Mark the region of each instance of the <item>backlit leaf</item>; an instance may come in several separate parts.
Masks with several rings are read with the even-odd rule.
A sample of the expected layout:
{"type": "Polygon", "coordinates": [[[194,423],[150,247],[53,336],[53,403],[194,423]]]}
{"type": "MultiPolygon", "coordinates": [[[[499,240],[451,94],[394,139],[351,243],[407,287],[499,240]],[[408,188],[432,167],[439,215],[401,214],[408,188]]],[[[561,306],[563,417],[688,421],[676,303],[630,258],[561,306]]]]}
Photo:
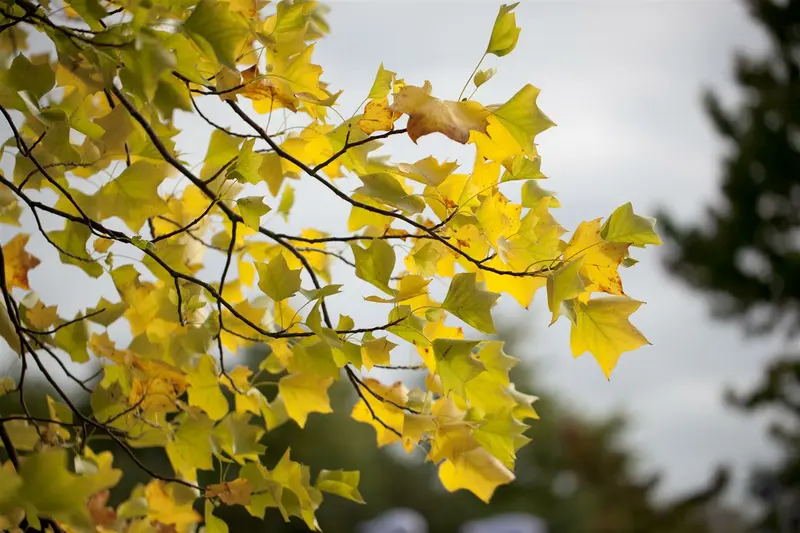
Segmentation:
{"type": "Polygon", "coordinates": [[[629,320],[629,316],[641,306],[642,302],[618,296],[609,296],[591,299],[586,305],[578,304],[576,311],[576,319],[571,330],[571,346],[573,355],[577,357],[588,351],[592,354],[608,379],[620,356],[624,352],[633,350],[650,343],[629,320]]]}
{"type": "Polygon", "coordinates": [[[450,312],[471,326],[484,333],[496,333],[490,310],[500,295],[483,289],[476,283],[476,275],[472,273],[464,273],[454,276],[445,299],[441,307],[450,312]]]}

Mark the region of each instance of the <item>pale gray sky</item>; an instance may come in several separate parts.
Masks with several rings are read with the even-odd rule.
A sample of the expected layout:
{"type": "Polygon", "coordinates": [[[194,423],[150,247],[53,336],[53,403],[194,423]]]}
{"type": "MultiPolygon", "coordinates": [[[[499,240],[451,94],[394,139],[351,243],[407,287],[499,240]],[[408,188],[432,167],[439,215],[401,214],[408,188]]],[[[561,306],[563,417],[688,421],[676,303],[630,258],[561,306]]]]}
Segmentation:
{"type": "MultiPolygon", "coordinates": [[[[716,196],[722,148],[700,106],[701,90],[709,85],[733,96],[732,62],[735,49],[763,50],[766,41],[738,3],[725,1],[523,1],[517,9],[517,22],[523,29],[516,51],[503,59],[492,58],[485,66],[498,66],[498,74],[477,93],[483,103],[502,102],[528,81],[541,89],[539,106],[559,125],[537,138],[549,189],[557,191],[564,207],[556,212],[557,218],[571,229],[582,220],[606,215],[629,199],[642,213],[652,213],[661,205],[687,221],[699,215],[705,203],[716,196]]],[[[659,250],[636,253],[642,263],[623,273],[627,293],[647,302],[633,318],[654,345],[623,356],[609,383],[589,355],[574,361],[569,351],[569,325],[564,319],[548,330],[545,303],[539,299],[527,313],[506,297],[499,306],[496,320],[506,318],[531,330],[525,356],[536,356],[541,365],[539,379],[564,395],[577,407],[597,414],[621,409],[632,416],[630,440],[642,454],[642,468],[664,470],[664,495],[704,482],[719,461],[736,465],[740,484],[749,464],[774,454],[764,436],[763,425],[724,406],[721,395],[725,385],[747,386],[757,380],[762,363],[777,351],[778,344],[745,339],[735,325],[724,325],[711,320],[706,301],[664,273],[659,250]]],[[[437,96],[455,98],[482,52],[499,3],[484,2],[333,2],[330,17],[332,35],[318,46],[317,55],[333,87],[344,88],[343,109],[348,111],[361,100],[380,62],[414,85],[430,80],[437,96]]],[[[436,135],[421,139],[419,150],[408,142],[390,141],[386,149],[398,160],[411,160],[428,152],[455,158],[464,153],[436,135]]],[[[309,210],[309,220],[322,220],[318,210],[309,210]]]]}
{"type": "MultiPolygon", "coordinates": [[[[764,40],[738,4],[730,1],[522,1],[516,16],[523,31],[516,51],[503,59],[491,58],[484,66],[498,66],[498,73],[477,95],[483,103],[503,102],[527,82],[542,89],[539,105],[559,126],[538,137],[548,189],[556,190],[564,206],[554,214],[570,229],[580,221],[607,215],[620,204],[632,200],[637,211],[647,214],[664,205],[684,220],[691,220],[716,193],[721,147],[700,107],[701,89],[710,85],[732,95],[732,55],[735,49],[763,49],[764,40]]],[[[762,364],[779,350],[778,343],[745,339],[736,327],[711,321],[706,301],[665,274],[658,251],[637,251],[641,264],[623,273],[627,293],[648,303],[632,318],[654,345],[623,356],[609,383],[589,355],[574,361],[569,351],[569,329],[565,319],[548,329],[545,303],[540,298],[527,313],[508,297],[497,307],[496,320],[516,324],[530,332],[521,357],[536,357],[540,364],[539,380],[564,395],[576,408],[599,414],[622,410],[633,418],[629,439],[641,453],[643,471],[664,471],[663,495],[703,483],[718,462],[735,465],[740,485],[748,465],[773,455],[764,435],[764,424],[730,410],[720,399],[725,385],[745,386],[756,381],[762,364]]],[[[485,47],[499,2],[332,1],[330,36],[318,44],[315,55],[332,87],[344,89],[341,112],[348,115],[367,93],[380,61],[412,85],[431,80],[436,97],[455,98],[485,47]]],[[[29,276],[47,304],[58,303],[63,316],[95,304],[100,293],[88,289],[78,268],[59,268],[57,277],[40,267],[29,276]]],[[[298,183],[298,200],[291,229],[313,226],[344,234],[348,207],[306,180],[298,183]]],[[[435,134],[414,145],[406,139],[392,138],[385,146],[395,161],[412,161],[430,154],[471,164],[471,148],[462,148],[435,134]]],[[[204,123],[183,117],[179,147],[188,154],[203,156],[207,141],[204,123]]],[[[353,297],[332,299],[331,306],[369,323],[380,322],[353,297]]],[[[45,262],[58,261],[56,253],[34,237],[31,242],[36,254],[45,262]]],[[[203,102],[222,123],[235,123],[239,132],[245,129],[224,108],[203,102]]],[[[97,290],[109,298],[117,298],[109,281],[97,290]]],[[[358,186],[353,179],[336,182],[347,192],[358,186]]],[[[0,235],[5,243],[12,232],[3,226],[0,235]]],[[[354,283],[351,294],[367,287],[354,283]]],[[[337,265],[335,274],[346,275],[337,265]]]]}

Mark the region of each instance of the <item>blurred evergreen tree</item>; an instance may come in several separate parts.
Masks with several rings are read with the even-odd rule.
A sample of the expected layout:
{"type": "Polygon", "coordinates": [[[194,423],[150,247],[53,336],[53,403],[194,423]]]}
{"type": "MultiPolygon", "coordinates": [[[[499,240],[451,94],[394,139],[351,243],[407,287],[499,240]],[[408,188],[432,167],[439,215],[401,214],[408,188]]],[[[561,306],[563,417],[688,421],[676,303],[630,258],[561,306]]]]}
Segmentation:
{"type": "MultiPolygon", "coordinates": [[[[672,245],[667,263],[670,272],[714,296],[718,313],[725,318],[740,320],[750,332],[758,334],[775,333],[792,337],[800,333],[800,0],[748,0],[747,5],[754,19],[770,38],[771,50],[766,57],[737,56],[736,80],[740,90],[741,104],[727,111],[715,94],[708,93],[704,102],[714,126],[730,150],[724,161],[720,203],[710,208],[705,220],[691,227],[681,227],[666,215],[662,215],[663,231],[672,245]]],[[[752,492],[765,505],[765,512],[755,529],[762,532],[786,533],[800,531],[800,352],[784,354],[768,368],[756,389],[743,395],[730,394],[733,403],[747,410],[766,409],[779,414],[783,423],[774,425],[773,433],[785,452],[781,463],[772,468],[760,470],[753,477],[752,492]]]]}

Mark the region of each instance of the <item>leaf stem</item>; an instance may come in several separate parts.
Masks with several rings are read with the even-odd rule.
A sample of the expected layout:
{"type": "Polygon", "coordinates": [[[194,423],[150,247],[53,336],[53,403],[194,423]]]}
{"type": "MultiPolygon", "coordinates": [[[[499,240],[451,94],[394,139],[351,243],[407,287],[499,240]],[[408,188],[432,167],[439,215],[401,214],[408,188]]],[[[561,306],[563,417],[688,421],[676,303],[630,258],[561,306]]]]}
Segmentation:
{"type": "Polygon", "coordinates": [[[479,61],[470,75],[467,80],[458,96],[457,101],[460,101],[469,84],[469,83],[477,72],[481,65],[484,59],[486,58],[487,52],[484,52],[479,61]]]}

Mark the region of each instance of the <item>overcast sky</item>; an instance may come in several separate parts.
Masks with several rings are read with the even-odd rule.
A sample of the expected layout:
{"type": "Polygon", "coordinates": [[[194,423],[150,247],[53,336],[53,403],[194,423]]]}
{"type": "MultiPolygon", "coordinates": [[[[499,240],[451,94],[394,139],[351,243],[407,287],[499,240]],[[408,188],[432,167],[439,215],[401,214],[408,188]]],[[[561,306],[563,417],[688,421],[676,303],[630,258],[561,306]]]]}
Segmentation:
{"type": "MultiPolygon", "coordinates": [[[[736,49],[763,50],[764,39],[737,3],[726,1],[571,1],[523,2],[517,9],[517,21],[524,31],[512,55],[484,63],[499,68],[498,74],[477,93],[483,103],[502,103],[527,82],[542,89],[539,105],[559,126],[538,137],[544,172],[551,177],[544,187],[556,191],[564,207],[555,213],[562,225],[572,229],[582,220],[608,215],[623,202],[632,201],[637,212],[652,213],[660,206],[690,222],[716,194],[722,147],[700,108],[701,89],[711,86],[735,96],[731,80],[732,55],[736,49]]],[[[609,383],[589,354],[575,361],[569,352],[569,329],[566,319],[548,329],[545,305],[541,297],[527,313],[506,297],[498,307],[495,320],[528,330],[523,356],[540,362],[539,379],[579,408],[599,415],[622,410],[633,419],[628,439],[641,453],[643,471],[663,470],[665,496],[704,483],[716,464],[725,462],[736,465],[740,484],[748,464],[770,458],[774,452],[764,437],[764,425],[724,407],[721,397],[725,385],[744,387],[757,381],[762,364],[778,351],[778,343],[746,339],[734,325],[719,324],[710,318],[707,302],[668,276],[661,266],[659,251],[636,251],[641,264],[623,273],[627,294],[647,302],[633,319],[654,345],[623,356],[609,383]]],[[[498,2],[372,1],[332,3],[330,36],[318,44],[315,56],[332,88],[343,89],[341,113],[349,114],[368,92],[380,61],[412,85],[431,80],[436,97],[455,98],[485,48],[498,2]]],[[[95,304],[100,293],[88,289],[78,268],[61,268],[56,278],[40,267],[29,276],[47,304],[58,303],[63,316],[95,304]]],[[[299,182],[294,228],[313,226],[344,234],[348,207],[306,181],[299,182]]],[[[471,164],[471,148],[462,149],[437,134],[413,143],[393,137],[384,148],[397,161],[412,161],[430,154],[471,164]]],[[[207,146],[202,123],[183,117],[179,146],[187,155],[202,156],[207,146]]],[[[376,321],[355,299],[331,304],[366,322],[376,321]]],[[[44,262],[57,260],[57,256],[34,236],[32,246],[44,262]]],[[[222,107],[211,111],[221,122],[235,123],[222,107]]],[[[107,298],[117,299],[110,281],[99,289],[107,298]]],[[[336,182],[347,192],[358,186],[354,180],[336,182]]],[[[9,228],[0,228],[5,243],[11,234],[9,228]]]]}

